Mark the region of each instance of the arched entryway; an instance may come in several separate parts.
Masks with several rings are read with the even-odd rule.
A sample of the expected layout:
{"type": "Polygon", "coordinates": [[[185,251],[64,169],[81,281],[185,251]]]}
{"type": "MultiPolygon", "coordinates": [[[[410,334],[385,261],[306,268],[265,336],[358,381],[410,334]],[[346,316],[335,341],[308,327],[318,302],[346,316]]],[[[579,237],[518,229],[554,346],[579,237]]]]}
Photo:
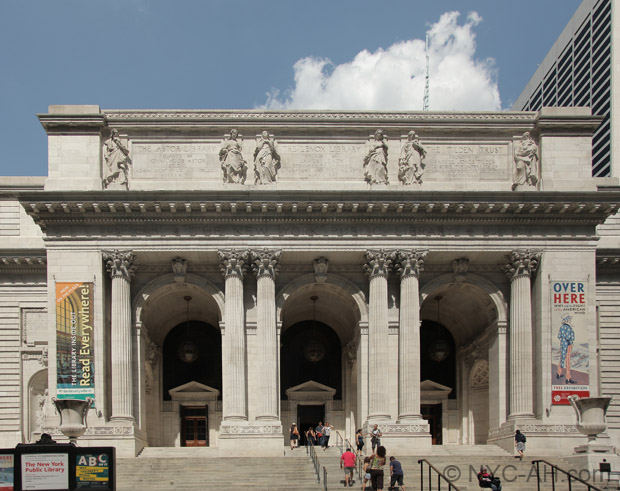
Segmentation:
{"type": "Polygon", "coordinates": [[[136,328],[138,332],[139,374],[135,382],[140,388],[140,405],[137,411],[140,426],[145,428],[149,446],[164,446],[203,445],[216,441],[216,433],[221,417],[222,371],[222,356],[220,324],[223,307],[223,293],[209,282],[198,276],[187,274],[183,283],[174,280],[173,275],[165,275],[150,282],[138,293],[134,307],[136,314],[136,328]],[[187,422],[196,420],[194,431],[190,433],[187,422]]]}
{"type": "Polygon", "coordinates": [[[281,338],[280,378],[282,401],[282,423],[287,430],[293,422],[301,426],[303,432],[312,424],[316,425],[321,417],[343,435],[353,438],[357,422],[362,420],[357,408],[358,388],[357,379],[360,324],[364,299],[358,288],[347,280],[337,275],[330,275],[325,282],[317,282],[314,275],[307,275],[298,278],[283,288],[277,298],[278,314],[282,324],[281,338]]]}
{"type": "MultiPolygon", "coordinates": [[[[486,279],[473,274],[463,276],[445,275],[437,278],[422,287],[421,330],[421,344],[422,380],[430,380],[446,388],[447,395],[442,403],[441,420],[441,440],[443,444],[483,444],[487,442],[489,429],[499,427],[506,419],[506,378],[505,369],[507,360],[506,325],[506,304],[499,288],[486,279]],[[445,360],[433,367],[427,360],[430,371],[424,372],[424,359],[434,352],[439,356],[444,351],[448,353],[445,360]],[[441,334],[448,342],[437,342],[428,337],[430,333],[441,334]],[[497,394],[491,399],[490,393],[497,394]],[[445,370],[440,367],[445,362],[445,370]]],[[[425,404],[423,397],[421,403],[425,404]]]]}

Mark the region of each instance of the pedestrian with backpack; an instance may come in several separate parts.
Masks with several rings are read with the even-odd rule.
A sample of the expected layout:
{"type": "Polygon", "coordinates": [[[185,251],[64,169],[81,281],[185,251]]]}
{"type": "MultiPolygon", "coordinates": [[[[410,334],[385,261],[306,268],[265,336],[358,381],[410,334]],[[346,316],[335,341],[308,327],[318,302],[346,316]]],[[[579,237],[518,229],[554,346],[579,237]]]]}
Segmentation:
{"type": "Polygon", "coordinates": [[[517,451],[519,454],[519,456],[515,456],[515,458],[519,458],[521,461],[524,455],[526,438],[524,434],[523,434],[517,429],[515,433],[515,447],[517,451]]]}

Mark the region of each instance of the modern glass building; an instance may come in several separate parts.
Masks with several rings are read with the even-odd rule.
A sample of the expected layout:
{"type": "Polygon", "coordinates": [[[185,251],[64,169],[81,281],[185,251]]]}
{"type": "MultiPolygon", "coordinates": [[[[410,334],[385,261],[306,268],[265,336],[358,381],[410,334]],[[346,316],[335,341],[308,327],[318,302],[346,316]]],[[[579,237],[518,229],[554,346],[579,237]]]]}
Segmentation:
{"type": "Polygon", "coordinates": [[[613,35],[618,23],[614,22],[615,14],[612,0],[584,0],[540,65],[526,87],[512,107],[516,110],[536,111],[542,107],[575,107],[584,106],[591,107],[593,114],[603,116],[603,120],[593,139],[593,152],[592,173],[594,177],[618,176],[618,170],[614,168],[612,158],[615,151],[613,142],[618,140],[614,120],[614,100],[618,100],[613,87],[613,67],[618,65],[615,61],[613,45],[618,37],[613,35]]]}

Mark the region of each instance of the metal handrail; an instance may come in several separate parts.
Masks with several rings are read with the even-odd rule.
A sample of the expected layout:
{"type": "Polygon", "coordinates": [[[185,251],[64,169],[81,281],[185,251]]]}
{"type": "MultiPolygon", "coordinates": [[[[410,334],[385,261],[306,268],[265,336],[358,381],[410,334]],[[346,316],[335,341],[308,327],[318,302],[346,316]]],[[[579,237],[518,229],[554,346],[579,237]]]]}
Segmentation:
{"type": "Polygon", "coordinates": [[[537,483],[538,491],[540,491],[540,471],[539,466],[541,462],[551,467],[552,490],[555,491],[555,482],[556,478],[555,475],[555,471],[559,471],[568,477],[568,487],[569,491],[573,490],[572,489],[572,479],[583,484],[588,487],[588,491],[594,490],[595,491],[603,491],[600,489],[593,485],[570,473],[547,461],[542,459],[534,460],[533,459],[532,464],[536,464],[537,479],[537,483]]]}
{"type": "Polygon", "coordinates": [[[320,482],[320,465],[319,460],[314,447],[314,445],[310,440],[309,444],[306,445],[306,449],[307,455],[309,455],[313,463],[316,475],[317,475],[317,482],[321,483],[320,482]]]}
{"type": "Polygon", "coordinates": [[[336,430],[336,446],[341,454],[344,452],[344,439],[338,430],[337,432],[336,430]]]}
{"type": "Polygon", "coordinates": [[[460,491],[460,489],[455,485],[440,471],[435,467],[426,459],[420,459],[417,463],[421,465],[420,482],[420,489],[424,491],[424,463],[428,464],[428,491],[432,491],[432,485],[431,468],[437,475],[437,490],[440,491],[442,483],[442,478],[448,486],[448,490],[460,491]]]}
{"type": "Polygon", "coordinates": [[[323,480],[324,490],[326,491],[328,490],[327,483],[327,471],[325,467],[323,467],[323,473],[324,475],[323,480]]]}

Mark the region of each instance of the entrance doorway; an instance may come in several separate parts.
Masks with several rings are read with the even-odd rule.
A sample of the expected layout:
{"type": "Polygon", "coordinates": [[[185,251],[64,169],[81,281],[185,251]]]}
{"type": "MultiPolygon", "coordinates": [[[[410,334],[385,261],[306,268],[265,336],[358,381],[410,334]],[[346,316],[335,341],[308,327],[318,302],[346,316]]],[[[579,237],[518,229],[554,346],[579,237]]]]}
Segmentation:
{"type": "Polygon", "coordinates": [[[421,409],[422,417],[429,423],[432,440],[432,445],[442,445],[442,404],[430,404],[426,405],[422,404],[421,409]]]}
{"type": "Polygon", "coordinates": [[[297,408],[297,422],[300,433],[300,445],[302,446],[306,444],[306,438],[305,433],[310,427],[315,428],[319,422],[324,422],[325,414],[325,404],[319,405],[299,405],[297,408]]]}
{"type": "Polygon", "coordinates": [[[182,437],[181,446],[186,447],[203,447],[208,446],[208,406],[181,406],[181,439],[182,437]]]}

